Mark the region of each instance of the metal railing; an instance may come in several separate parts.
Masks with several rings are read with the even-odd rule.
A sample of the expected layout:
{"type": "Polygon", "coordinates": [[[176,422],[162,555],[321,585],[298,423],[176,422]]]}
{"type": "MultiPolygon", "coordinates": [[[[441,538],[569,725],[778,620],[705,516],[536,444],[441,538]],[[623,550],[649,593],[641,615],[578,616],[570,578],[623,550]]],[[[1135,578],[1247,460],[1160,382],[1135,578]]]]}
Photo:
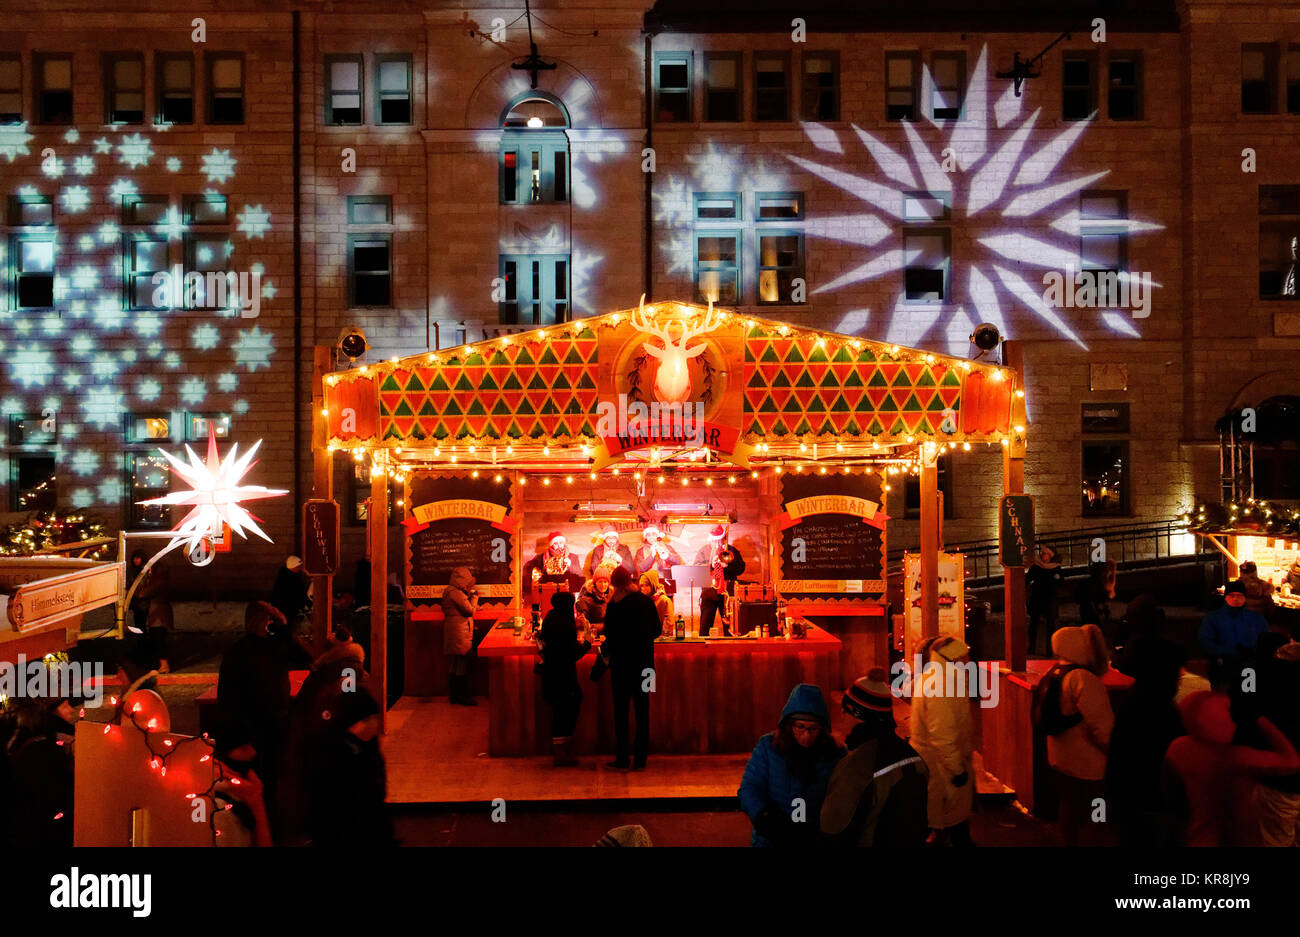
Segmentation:
{"type": "MultiPolygon", "coordinates": [[[[1095,540],[1100,539],[1105,542],[1105,556],[1122,564],[1135,561],[1164,559],[1185,554],[1174,550],[1174,538],[1187,533],[1187,524],[1180,518],[1172,518],[1155,523],[1126,524],[1036,532],[1036,548],[1049,545],[1057,550],[1061,564],[1065,567],[1085,566],[1091,561],[1095,540]]],[[[1002,575],[998,538],[944,544],[945,551],[965,554],[966,580],[1000,579],[1002,575]]],[[[895,549],[888,552],[888,566],[891,572],[901,565],[903,553],[916,550],[895,549]]],[[[1198,542],[1196,552],[1205,552],[1204,547],[1198,542]]]]}

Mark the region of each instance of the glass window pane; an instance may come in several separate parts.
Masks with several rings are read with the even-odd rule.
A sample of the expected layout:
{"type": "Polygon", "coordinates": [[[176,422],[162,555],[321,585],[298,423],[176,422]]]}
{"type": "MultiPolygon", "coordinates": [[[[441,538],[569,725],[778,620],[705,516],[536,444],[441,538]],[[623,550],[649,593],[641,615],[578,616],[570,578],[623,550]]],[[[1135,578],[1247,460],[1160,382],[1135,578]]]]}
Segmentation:
{"type": "Polygon", "coordinates": [[[372,200],[352,202],[352,224],[389,224],[391,210],[389,201],[372,200]]]}
{"type": "Polygon", "coordinates": [[[242,63],[239,59],[229,58],[222,58],[214,61],[212,68],[213,84],[214,88],[227,89],[239,88],[242,83],[242,63]]]}
{"type": "Polygon", "coordinates": [[[157,271],[165,268],[167,260],[167,248],[165,242],[153,241],[138,241],[133,244],[133,269],[137,272],[157,271]]]}
{"type": "Polygon", "coordinates": [[[688,66],[684,63],[661,63],[659,73],[661,90],[685,90],[688,86],[688,66]]]}
{"type": "Polygon", "coordinates": [[[708,65],[708,82],[711,89],[726,90],[735,88],[737,81],[737,63],[735,59],[712,59],[708,65]]]}
{"type": "Polygon", "coordinates": [[[143,64],[137,59],[118,59],[113,62],[113,79],[116,87],[120,89],[126,88],[133,89],[143,86],[143,64]]]}
{"type": "Polygon", "coordinates": [[[11,58],[0,59],[0,87],[7,90],[19,88],[21,84],[21,63],[19,59],[11,58]]]}
{"type": "Polygon", "coordinates": [[[358,272],[387,272],[389,264],[389,255],[388,244],[381,242],[359,242],[355,245],[354,254],[354,269],[358,272]]]}
{"type": "Polygon", "coordinates": [[[896,57],[890,57],[887,61],[887,84],[892,88],[912,85],[913,62],[910,58],[896,57]]]}
{"type": "Polygon", "coordinates": [[[43,78],[42,85],[45,90],[71,90],[71,61],[67,59],[48,59],[43,61],[43,78]]]}
{"type": "Polygon", "coordinates": [[[702,262],[713,262],[734,263],[736,258],[736,238],[731,236],[725,237],[699,237],[698,242],[698,259],[702,262]]]}
{"type": "Polygon", "coordinates": [[[53,242],[45,241],[25,241],[21,243],[20,264],[20,271],[24,273],[47,273],[53,271],[53,263],[54,247],[53,242]]]}
{"type": "Polygon", "coordinates": [[[188,59],[169,59],[165,61],[163,79],[166,88],[174,90],[186,90],[192,88],[192,80],[193,62],[188,59]]]}
{"type": "Polygon", "coordinates": [[[355,61],[336,61],[331,63],[331,74],[330,79],[332,91],[360,91],[360,64],[355,61]]]}
{"type": "Polygon", "coordinates": [[[402,61],[382,61],[379,66],[379,86],[381,91],[390,92],[404,92],[408,90],[409,80],[409,63],[402,61]]]}

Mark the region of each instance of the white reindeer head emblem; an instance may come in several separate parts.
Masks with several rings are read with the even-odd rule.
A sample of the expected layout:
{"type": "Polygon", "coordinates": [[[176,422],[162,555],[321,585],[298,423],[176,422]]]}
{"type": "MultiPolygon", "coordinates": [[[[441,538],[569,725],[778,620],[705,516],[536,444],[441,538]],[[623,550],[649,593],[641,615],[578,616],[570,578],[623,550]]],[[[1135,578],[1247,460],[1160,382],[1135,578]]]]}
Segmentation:
{"type": "Polygon", "coordinates": [[[654,390],[660,400],[667,403],[682,403],[689,397],[692,389],[687,360],[702,354],[706,348],[706,343],[699,343],[687,349],[686,344],[690,339],[716,329],[721,323],[721,316],[716,314],[711,300],[702,323],[680,322],[681,332],[675,340],[671,335],[671,322],[660,328],[645,311],[645,297],[643,293],[637,312],[633,316],[633,324],[639,331],[648,333],[662,340],[663,347],[643,343],[644,351],[660,360],[654,380],[654,390]]]}

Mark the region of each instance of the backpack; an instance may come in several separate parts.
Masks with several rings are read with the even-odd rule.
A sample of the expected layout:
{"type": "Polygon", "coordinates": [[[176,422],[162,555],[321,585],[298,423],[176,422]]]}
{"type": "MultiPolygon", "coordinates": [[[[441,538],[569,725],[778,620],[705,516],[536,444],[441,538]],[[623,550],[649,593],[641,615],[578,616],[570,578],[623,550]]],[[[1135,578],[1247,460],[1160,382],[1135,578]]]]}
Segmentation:
{"type": "Polygon", "coordinates": [[[1070,664],[1066,665],[1056,664],[1039,682],[1033,691],[1032,708],[1032,721],[1035,728],[1049,736],[1058,735],[1081,723],[1084,718],[1079,713],[1069,716],[1064,715],[1061,709],[1061,694],[1064,676],[1073,670],[1079,669],[1079,665],[1070,664]]]}

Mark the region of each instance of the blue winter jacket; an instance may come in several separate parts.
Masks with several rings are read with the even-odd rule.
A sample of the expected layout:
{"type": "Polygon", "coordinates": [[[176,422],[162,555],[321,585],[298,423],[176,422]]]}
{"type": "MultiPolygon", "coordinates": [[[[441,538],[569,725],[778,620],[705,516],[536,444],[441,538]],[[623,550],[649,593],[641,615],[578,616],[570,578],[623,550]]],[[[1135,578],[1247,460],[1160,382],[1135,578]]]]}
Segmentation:
{"type": "MultiPolygon", "coordinates": [[[[811,784],[792,774],[785,758],[773,747],[774,733],[768,733],[759,740],[746,766],[738,792],[741,808],[753,821],[767,806],[788,814],[794,809],[792,803],[795,798],[802,798],[805,804],[803,816],[806,823],[818,824],[822,805],[833,769],[845,752],[838,747],[835,755],[818,763],[811,784]]],[[[818,687],[801,683],[794,688],[782,712],[782,722],[797,712],[817,717],[829,732],[830,721],[825,699],[818,687]]],[[[751,846],[771,846],[771,842],[754,830],[751,834],[751,846]]]]}
{"type": "Polygon", "coordinates": [[[1270,629],[1266,621],[1259,613],[1244,607],[1235,609],[1226,605],[1206,615],[1199,632],[1199,641],[1203,649],[1212,657],[1229,657],[1253,650],[1260,635],[1270,629]]]}

